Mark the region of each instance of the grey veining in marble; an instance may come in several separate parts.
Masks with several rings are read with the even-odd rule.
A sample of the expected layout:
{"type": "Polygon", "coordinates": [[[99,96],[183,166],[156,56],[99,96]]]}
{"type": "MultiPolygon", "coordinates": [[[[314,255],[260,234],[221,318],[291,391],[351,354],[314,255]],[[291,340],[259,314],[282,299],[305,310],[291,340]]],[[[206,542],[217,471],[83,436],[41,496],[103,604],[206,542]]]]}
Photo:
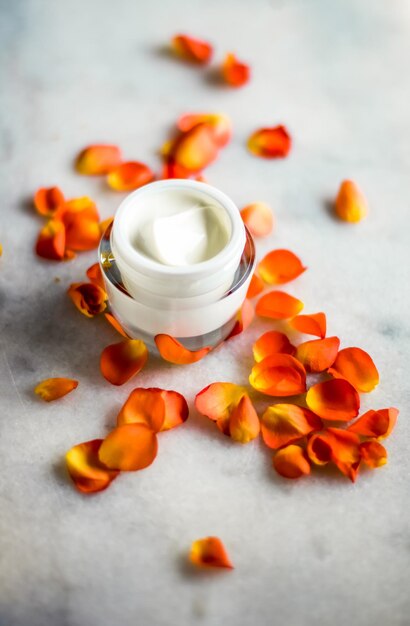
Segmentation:
{"type": "MultiPolygon", "coordinates": [[[[5,250],[0,262],[1,347],[0,356],[0,626],[190,626],[269,626],[403,626],[410,622],[409,392],[410,98],[410,4],[403,0],[207,0],[166,0],[150,3],[139,0],[2,0],[0,30],[2,48],[0,102],[1,215],[0,240],[5,250]],[[381,384],[372,395],[363,397],[363,408],[397,405],[401,412],[398,427],[388,442],[389,464],[351,484],[342,477],[315,472],[309,480],[289,483],[273,474],[270,456],[258,441],[243,447],[232,444],[193,411],[185,427],[160,436],[160,456],[149,470],[120,477],[107,492],[86,499],[75,491],[67,478],[62,458],[73,444],[103,435],[112,427],[117,411],[136,382],[114,389],[99,375],[98,360],[102,347],[116,338],[103,320],[86,320],[67,301],[66,290],[96,258],[86,252],[71,263],[54,264],[35,259],[32,249],[41,220],[35,216],[28,201],[38,186],[59,184],[68,196],[91,194],[105,218],[112,214],[122,197],[107,190],[101,180],[84,179],[72,171],[72,158],[83,145],[99,141],[119,143],[127,156],[160,167],[157,152],[178,114],[192,110],[222,110],[231,116],[235,131],[233,140],[205,176],[241,205],[259,199],[272,203],[277,221],[275,233],[257,244],[259,257],[273,246],[287,247],[298,253],[310,269],[288,289],[306,302],[306,311],[326,310],[330,334],[340,335],[344,346],[359,345],[371,353],[381,372],[381,384]],[[253,78],[249,87],[234,91],[215,85],[206,69],[191,68],[161,53],[165,42],[178,30],[210,38],[216,45],[215,62],[230,49],[252,64],[253,78]],[[228,574],[194,575],[183,563],[191,540],[211,533],[222,537],[237,568],[228,574]],[[290,158],[271,163],[251,157],[243,147],[249,133],[259,126],[286,123],[295,141],[290,158]],[[334,221],[327,209],[341,179],[353,177],[365,191],[370,205],[370,218],[355,227],[334,221]],[[78,390],[50,406],[33,397],[32,389],[40,379],[54,375],[79,378],[78,390]]],[[[176,388],[192,402],[195,392],[214,380],[247,381],[253,339],[270,324],[259,321],[248,333],[189,370],[159,364],[154,358],[139,376],[138,385],[176,388]]]]}

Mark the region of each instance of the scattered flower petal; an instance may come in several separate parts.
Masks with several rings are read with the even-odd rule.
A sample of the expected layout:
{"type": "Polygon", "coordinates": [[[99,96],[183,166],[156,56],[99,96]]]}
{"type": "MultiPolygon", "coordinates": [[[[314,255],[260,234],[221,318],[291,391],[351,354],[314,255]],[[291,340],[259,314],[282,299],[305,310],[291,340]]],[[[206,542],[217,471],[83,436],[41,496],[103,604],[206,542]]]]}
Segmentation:
{"type": "Polygon", "coordinates": [[[258,273],[265,282],[272,285],[275,284],[283,284],[292,281],[305,271],[306,269],[302,264],[299,258],[291,251],[283,249],[269,251],[258,265],[258,273]]]}
{"type": "Polygon", "coordinates": [[[66,462],[68,471],[77,489],[84,493],[92,493],[105,490],[118,475],[119,471],[108,469],[99,459],[98,453],[103,440],[101,439],[96,439],[76,445],[66,453],[66,462]]]}
{"type": "Polygon", "coordinates": [[[157,388],[136,388],[131,393],[122,408],[118,416],[117,421],[118,425],[130,423],[144,423],[156,432],[168,430],[178,426],[185,422],[188,418],[189,412],[188,406],[184,397],[177,392],[165,390],[157,388]]]}
{"type": "Polygon", "coordinates": [[[253,354],[256,362],[260,362],[267,357],[277,353],[289,354],[293,356],[297,349],[291,344],[288,338],[285,334],[278,331],[268,331],[259,337],[253,346],[253,354]]]}
{"type": "Polygon", "coordinates": [[[192,544],[189,557],[190,560],[195,566],[208,568],[211,567],[233,569],[233,565],[221,540],[217,537],[207,537],[194,541],[192,544]]]}
{"type": "Polygon", "coordinates": [[[44,400],[48,402],[56,400],[66,395],[78,387],[78,381],[71,379],[60,377],[62,378],[51,378],[43,380],[35,387],[34,392],[44,400]]]}
{"type": "Polygon", "coordinates": [[[328,372],[336,378],[342,378],[347,380],[360,392],[369,392],[373,390],[379,382],[379,374],[373,361],[367,352],[359,348],[353,347],[343,349],[339,352],[335,361],[328,372]]]}
{"type": "Polygon", "coordinates": [[[250,152],[259,157],[266,158],[282,158],[287,156],[291,148],[291,138],[285,126],[279,124],[279,126],[268,128],[262,128],[253,133],[248,140],[248,148],[250,152]]]}
{"type": "MultiPolygon", "coordinates": [[[[246,388],[233,383],[223,382],[217,382],[209,385],[203,389],[196,395],[195,402],[195,406],[198,412],[203,415],[216,422],[218,427],[225,435],[230,436],[230,422],[232,414],[240,403],[243,397],[247,396],[246,388]]],[[[240,421],[241,415],[249,409],[250,419],[252,423],[254,408],[249,408],[249,404],[241,407],[240,413],[234,421],[240,421]]]]}
{"type": "Polygon", "coordinates": [[[148,351],[143,341],[136,339],[126,339],[118,343],[107,346],[103,351],[101,355],[100,364],[101,371],[104,377],[110,383],[118,386],[124,384],[144,367],[148,357],[148,351]]]}
{"type": "Polygon", "coordinates": [[[260,424],[258,416],[248,395],[243,395],[237,406],[232,410],[229,421],[229,435],[234,441],[245,444],[256,438],[259,434],[260,430],[260,424]]]}
{"type": "Polygon", "coordinates": [[[334,463],[342,473],[346,475],[353,483],[356,480],[359,468],[361,458],[360,447],[360,439],[357,435],[344,429],[334,428],[328,428],[320,433],[314,434],[310,437],[307,447],[307,454],[312,462],[319,465],[323,465],[330,461],[334,463]]]}
{"type": "Polygon", "coordinates": [[[277,473],[286,478],[292,479],[296,479],[310,474],[311,468],[305,453],[301,447],[296,445],[288,445],[288,446],[279,450],[275,455],[273,459],[273,466],[277,473]]]}
{"type": "Polygon", "coordinates": [[[183,34],[178,34],[172,38],[172,49],[179,57],[186,61],[201,64],[205,64],[209,62],[212,56],[213,50],[212,45],[205,41],[183,34]]]}
{"type": "Polygon", "coordinates": [[[369,410],[360,417],[352,424],[348,428],[349,431],[354,432],[362,436],[373,437],[382,439],[388,437],[396,424],[399,411],[395,407],[376,410],[369,410]]]}
{"type": "Polygon", "coordinates": [[[256,305],[256,311],[257,315],[274,319],[286,319],[294,317],[303,309],[303,302],[292,296],[282,291],[273,291],[262,296],[256,305]]]}
{"type": "Polygon", "coordinates": [[[86,274],[90,282],[98,286],[105,291],[105,285],[100,265],[98,262],[91,266],[87,269],[86,274]]]}
{"type": "Polygon", "coordinates": [[[59,207],[60,207],[64,204],[65,200],[63,193],[57,186],[47,188],[40,188],[36,193],[34,197],[34,205],[37,212],[41,215],[47,217],[52,217],[59,207]]]}
{"type": "Polygon", "coordinates": [[[387,452],[384,446],[375,440],[369,440],[361,443],[359,447],[361,457],[365,464],[374,469],[382,466],[387,463],[387,452]]]}
{"type": "Polygon", "coordinates": [[[154,339],[158,350],[162,358],[167,361],[176,364],[181,365],[194,363],[200,360],[204,357],[211,351],[212,347],[206,347],[192,351],[186,348],[176,339],[166,334],[157,334],[154,339]]]}
{"type": "MultiPolygon", "coordinates": [[[[179,130],[184,133],[191,130],[191,129],[199,124],[206,123],[212,131],[214,136],[214,140],[218,147],[224,147],[230,140],[232,133],[232,125],[229,117],[224,114],[218,113],[195,113],[191,114],[185,114],[179,118],[177,125],[179,130]]],[[[169,143],[168,150],[172,148],[172,143],[169,143]]]]}
{"type": "Polygon", "coordinates": [[[94,249],[98,246],[101,238],[101,234],[99,224],[99,216],[97,208],[95,204],[90,198],[85,196],[67,201],[55,214],[64,224],[66,231],[66,247],[70,250],[82,251],[94,249]]]}
{"type": "Polygon", "coordinates": [[[322,312],[314,314],[299,315],[289,321],[289,325],[294,329],[302,333],[317,336],[323,339],[326,335],[326,315],[322,312]]]}
{"type": "Polygon", "coordinates": [[[90,145],[81,151],[76,160],[76,168],[79,173],[85,175],[103,175],[107,174],[112,170],[120,165],[122,161],[121,150],[115,145],[98,144],[96,145],[90,145]]]}
{"type": "Polygon", "coordinates": [[[341,421],[349,421],[358,415],[360,404],[360,399],[358,394],[354,387],[347,381],[342,379],[335,379],[322,382],[312,386],[307,393],[306,402],[309,408],[323,419],[341,421]]]}
{"type": "Polygon", "coordinates": [[[224,80],[227,84],[233,87],[240,87],[246,84],[250,78],[250,67],[243,62],[239,61],[235,54],[231,53],[227,53],[221,67],[221,73],[224,80]]]}
{"type": "Polygon", "coordinates": [[[346,180],[342,182],[337,195],[335,203],[335,213],[341,220],[349,222],[359,222],[367,215],[368,211],[367,201],[360,189],[352,180],[346,180]]]}
{"type": "Polygon", "coordinates": [[[60,261],[64,259],[65,255],[66,235],[64,224],[60,220],[50,219],[40,232],[36,244],[35,250],[37,255],[43,258],[60,261]]]}
{"type": "Polygon", "coordinates": [[[109,227],[110,226],[112,225],[114,217],[110,217],[100,222],[99,227],[101,235],[104,235],[109,227]]]}
{"type": "Polygon", "coordinates": [[[261,278],[255,273],[252,276],[248,289],[246,297],[247,299],[251,299],[255,297],[261,293],[264,289],[264,284],[261,278]]]}
{"type": "Polygon", "coordinates": [[[154,179],[154,175],[151,169],[143,163],[135,161],[129,161],[121,164],[110,171],[107,177],[108,186],[117,191],[131,191],[139,188],[153,181],[154,179]]]}
{"type": "Polygon", "coordinates": [[[246,298],[243,303],[237,314],[237,318],[235,323],[231,331],[224,341],[226,341],[243,332],[247,329],[253,320],[255,312],[252,303],[246,298]]]}
{"type": "Polygon", "coordinates": [[[273,226],[273,214],[269,205],[263,202],[255,202],[244,207],[241,211],[241,216],[244,223],[252,235],[258,237],[263,237],[268,235],[272,232],[273,226]]]}
{"type": "Polygon", "coordinates": [[[109,313],[104,313],[106,319],[113,328],[121,335],[125,338],[130,338],[123,328],[120,323],[113,315],[109,313]]]}
{"type": "Polygon", "coordinates": [[[340,343],[339,337],[330,337],[328,338],[306,341],[298,346],[296,352],[296,357],[304,366],[307,372],[321,372],[329,368],[334,362],[337,356],[340,343]]]}
{"type": "Polygon", "coordinates": [[[323,428],[322,420],[308,409],[292,404],[276,404],[267,408],[262,416],[261,421],[261,429],[262,437],[265,443],[269,448],[276,449],[297,441],[313,431],[323,428]]]}
{"type": "Polygon", "coordinates": [[[67,292],[72,301],[76,307],[81,313],[90,318],[104,311],[106,307],[107,294],[103,289],[96,284],[92,283],[76,283],[71,284],[67,292]]]}
{"type": "Polygon", "coordinates": [[[288,354],[282,354],[278,353],[264,359],[253,367],[249,379],[250,384],[257,390],[268,395],[281,397],[295,395],[306,392],[306,373],[302,364],[294,358],[288,354]]]}
{"type": "Polygon", "coordinates": [[[218,155],[218,146],[215,140],[215,135],[211,126],[207,123],[200,123],[178,137],[173,145],[171,155],[170,155],[178,166],[191,173],[195,173],[199,172],[215,160],[218,155]]]}
{"type": "Polygon", "coordinates": [[[155,459],[157,454],[158,444],[156,435],[154,431],[146,425],[141,423],[132,423],[118,426],[111,431],[103,441],[99,450],[99,458],[102,463],[111,469],[126,471],[135,471],[143,469],[152,464],[155,459]]]}

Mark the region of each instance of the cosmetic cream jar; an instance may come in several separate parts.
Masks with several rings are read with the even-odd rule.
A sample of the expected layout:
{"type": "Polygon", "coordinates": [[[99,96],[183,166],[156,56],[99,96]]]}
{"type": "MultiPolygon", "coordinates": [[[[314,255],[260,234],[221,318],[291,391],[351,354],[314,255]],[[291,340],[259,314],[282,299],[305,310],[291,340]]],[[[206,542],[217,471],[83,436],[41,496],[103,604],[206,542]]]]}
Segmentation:
{"type": "Polygon", "coordinates": [[[174,179],[155,182],[143,187],[126,197],[118,209],[113,222],[102,238],[99,251],[99,257],[111,311],[130,336],[142,339],[153,347],[155,334],[166,333],[176,338],[191,350],[207,345],[213,346],[228,336],[236,320],[236,316],[245,298],[255,263],[255,251],[253,241],[242,220],[238,208],[223,192],[209,185],[196,181],[174,179]]]}

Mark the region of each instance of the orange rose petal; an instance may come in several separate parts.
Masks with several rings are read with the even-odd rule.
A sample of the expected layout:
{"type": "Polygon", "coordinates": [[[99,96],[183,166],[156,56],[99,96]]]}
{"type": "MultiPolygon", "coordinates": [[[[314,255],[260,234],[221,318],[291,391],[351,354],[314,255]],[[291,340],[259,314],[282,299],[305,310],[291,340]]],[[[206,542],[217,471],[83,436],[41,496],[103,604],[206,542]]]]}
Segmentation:
{"type": "Polygon", "coordinates": [[[199,124],[205,123],[212,131],[214,138],[214,140],[218,147],[224,147],[230,140],[232,133],[232,127],[230,119],[226,115],[219,113],[196,113],[192,114],[186,114],[180,117],[177,124],[179,130],[184,133],[190,130],[199,124]]]}
{"type": "Polygon", "coordinates": [[[63,260],[65,256],[66,236],[66,231],[63,223],[59,220],[51,219],[41,230],[38,237],[35,248],[36,254],[41,257],[52,260],[63,260]]]}
{"type": "Polygon", "coordinates": [[[329,368],[334,362],[337,356],[340,343],[339,337],[330,337],[328,338],[320,339],[308,341],[301,344],[297,347],[296,353],[296,357],[304,366],[307,372],[321,372],[329,368]]]}
{"type": "Polygon", "coordinates": [[[264,359],[253,367],[249,379],[250,384],[257,390],[268,395],[281,397],[295,395],[306,392],[306,373],[302,364],[290,355],[277,353],[264,359]]]}
{"type": "Polygon", "coordinates": [[[399,411],[395,408],[391,407],[391,408],[375,410],[369,410],[360,417],[352,424],[348,428],[348,430],[363,436],[379,438],[386,438],[392,431],[397,421],[399,411]]]}
{"type": "Polygon", "coordinates": [[[212,349],[211,347],[206,347],[193,351],[186,348],[177,340],[169,335],[165,334],[157,334],[154,339],[158,350],[162,358],[167,361],[176,364],[181,365],[194,363],[205,357],[212,349]]]}
{"type": "Polygon", "coordinates": [[[313,433],[308,439],[306,450],[309,459],[316,465],[323,466],[330,462],[332,457],[332,450],[324,431],[319,433],[313,433]]]}
{"type": "Polygon", "coordinates": [[[193,176],[192,172],[181,166],[177,164],[173,156],[169,156],[166,160],[163,167],[161,178],[164,179],[175,179],[173,178],[186,179],[190,178],[193,176]]]}
{"type": "Polygon", "coordinates": [[[275,455],[273,459],[273,466],[277,473],[286,478],[292,479],[296,479],[310,474],[311,469],[310,464],[302,448],[296,445],[288,445],[288,446],[279,450],[275,455]]]}
{"type": "Polygon", "coordinates": [[[387,452],[382,444],[375,440],[372,440],[361,443],[359,447],[361,457],[365,464],[374,469],[382,466],[387,463],[387,452]]]}
{"type": "Polygon", "coordinates": [[[136,388],[130,394],[117,417],[117,426],[125,424],[136,423],[144,424],[150,428],[155,432],[159,432],[162,428],[165,417],[165,404],[161,392],[163,390],[156,388],[136,388]]]}
{"type": "Polygon", "coordinates": [[[256,312],[259,316],[266,317],[273,319],[287,319],[296,316],[303,308],[303,302],[292,296],[282,291],[273,291],[262,296],[256,305],[256,312]]]}
{"type": "Polygon", "coordinates": [[[337,195],[335,203],[335,212],[339,219],[349,222],[359,222],[367,215],[368,211],[367,201],[360,189],[352,180],[346,180],[342,182],[337,195]]]}
{"type": "Polygon", "coordinates": [[[246,84],[250,78],[250,66],[238,60],[235,54],[231,53],[227,53],[221,67],[221,73],[224,80],[227,84],[233,87],[240,87],[246,84]]]}
{"type": "Polygon", "coordinates": [[[189,410],[188,405],[183,395],[175,391],[169,390],[162,390],[162,396],[165,406],[165,418],[161,428],[161,431],[169,430],[179,426],[187,420],[189,415],[189,410]]]}
{"type": "Polygon", "coordinates": [[[248,289],[246,296],[247,299],[251,299],[255,297],[261,293],[264,289],[264,284],[261,278],[255,273],[252,276],[248,289]]]}
{"type": "Polygon", "coordinates": [[[100,265],[99,263],[95,263],[87,269],[86,274],[89,280],[94,284],[98,286],[105,291],[105,285],[100,265]]]}
{"type": "Polygon", "coordinates": [[[106,380],[112,384],[119,386],[125,383],[143,368],[148,358],[148,351],[143,341],[136,339],[126,339],[118,343],[107,346],[102,352],[100,360],[100,367],[102,374],[106,380]]]}
{"type": "Polygon", "coordinates": [[[171,156],[177,165],[190,172],[195,173],[199,172],[216,159],[218,155],[218,148],[212,128],[206,123],[200,123],[188,131],[180,135],[173,147],[171,156]]]}
{"type": "Polygon", "coordinates": [[[173,51],[181,58],[186,61],[201,64],[205,64],[209,62],[212,56],[213,50],[212,45],[205,41],[183,34],[179,34],[174,36],[171,43],[173,51]]]}
{"type": "Polygon", "coordinates": [[[283,249],[279,249],[277,250],[273,250],[266,254],[258,266],[258,273],[265,282],[269,284],[283,284],[293,280],[307,269],[303,266],[299,258],[291,251],[283,249]]]}
{"type": "Polygon", "coordinates": [[[314,314],[299,315],[289,321],[289,325],[294,329],[302,333],[317,336],[323,339],[326,335],[326,317],[324,313],[321,312],[314,314]]]}
{"type": "Polygon", "coordinates": [[[373,361],[367,352],[359,348],[353,347],[343,349],[339,352],[335,361],[328,372],[336,378],[342,378],[347,380],[360,392],[369,392],[373,390],[379,382],[379,373],[373,361]]]}
{"type": "Polygon", "coordinates": [[[207,537],[194,541],[192,544],[189,556],[191,563],[198,567],[209,568],[209,567],[233,569],[233,565],[221,540],[217,537],[207,537]]]}
{"type": "Polygon", "coordinates": [[[125,338],[130,338],[119,322],[113,315],[109,313],[104,313],[106,319],[113,328],[121,335],[125,338]]]}
{"type": "Polygon", "coordinates": [[[243,303],[241,308],[238,312],[236,321],[231,331],[224,341],[226,341],[243,332],[247,329],[253,320],[255,312],[252,303],[246,298],[243,303]]]}
{"type": "Polygon", "coordinates": [[[44,188],[40,188],[36,193],[34,197],[34,205],[37,212],[41,215],[47,217],[52,217],[59,207],[63,205],[65,201],[64,195],[60,189],[56,187],[44,188]]]}
{"type": "Polygon", "coordinates": [[[269,205],[263,202],[255,202],[244,207],[241,211],[241,216],[244,223],[253,236],[262,237],[269,235],[272,231],[273,227],[273,214],[269,205]]]}
{"type": "Polygon", "coordinates": [[[98,455],[103,439],[95,439],[75,446],[66,453],[66,462],[68,471],[77,489],[84,493],[92,493],[105,490],[118,475],[118,471],[109,469],[100,462],[98,455]]]}
{"type": "Polygon", "coordinates": [[[120,149],[114,145],[98,144],[96,145],[90,145],[81,151],[76,160],[76,168],[79,173],[85,175],[103,175],[107,174],[122,163],[122,158],[120,149]]]}
{"type": "Polygon", "coordinates": [[[64,224],[66,231],[66,247],[71,250],[85,251],[93,249],[97,247],[101,238],[101,234],[99,224],[99,216],[97,208],[95,204],[90,198],[85,196],[67,201],[55,214],[64,224]]]}
{"type": "Polygon", "coordinates": [[[154,179],[154,175],[151,169],[143,163],[135,161],[129,161],[121,164],[111,170],[107,177],[108,186],[117,191],[131,191],[139,188],[153,181],[154,179]]]}
{"type": "Polygon", "coordinates": [[[60,377],[62,378],[50,378],[42,381],[35,387],[34,392],[44,400],[48,402],[61,398],[77,388],[78,384],[78,381],[71,379],[60,377]]]}
{"type": "Polygon", "coordinates": [[[322,420],[308,409],[292,404],[277,404],[269,407],[262,416],[261,421],[261,429],[262,437],[266,445],[273,449],[280,448],[296,441],[313,431],[320,430],[323,426],[322,420]]]}
{"type": "Polygon", "coordinates": [[[289,354],[293,356],[297,349],[291,344],[288,338],[285,334],[278,331],[268,331],[259,337],[253,346],[253,354],[256,362],[260,362],[267,357],[277,353],[289,354]]]}
{"type": "Polygon", "coordinates": [[[106,307],[107,294],[103,289],[96,284],[92,283],[76,283],[71,284],[67,292],[72,301],[76,307],[81,313],[90,318],[104,311],[106,307]]]}
{"type": "Polygon", "coordinates": [[[156,457],[158,447],[157,438],[155,432],[145,424],[139,423],[132,423],[118,426],[111,431],[103,441],[99,450],[99,458],[102,463],[111,469],[126,471],[135,471],[143,469],[152,464],[156,457]]]}
{"type": "Polygon", "coordinates": [[[112,225],[114,217],[110,217],[100,222],[99,227],[101,235],[102,235],[107,231],[108,227],[112,225]]]}
{"type": "Polygon", "coordinates": [[[202,390],[196,395],[195,402],[195,407],[200,414],[204,415],[213,421],[217,422],[218,428],[226,435],[230,435],[229,425],[230,417],[233,411],[238,405],[243,397],[247,395],[244,387],[232,383],[224,382],[217,382],[209,385],[202,390]]]}
{"type": "Polygon", "coordinates": [[[330,380],[312,386],[307,393],[306,402],[309,408],[323,419],[341,421],[349,421],[358,415],[360,404],[360,399],[358,394],[354,387],[347,381],[342,379],[330,380]]]}
{"type": "Polygon", "coordinates": [[[260,424],[258,416],[248,395],[244,395],[240,400],[237,406],[232,410],[229,421],[229,433],[231,438],[235,441],[245,444],[256,438],[259,434],[260,430],[260,424]]]}
{"type": "Polygon", "coordinates": [[[361,458],[360,447],[360,439],[356,434],[343,429],[335,428],[329,428],[324,431],[313,435],[308,442],[307,453],[311,461],[320,465],[324,464],[331,460],[337,466],[339,470],[354,482],[357,477],[361,458]]]}
{"type": "Polygon", "coordinates": [[[267,128],[262,128],[253,133],[248,140],[248,148],[250,152],[259,157],[266,158],[282,158],[287,156],[291,148],[291,138],[287,130],[283,125],[279,125],[279,126],[267,128]]]}

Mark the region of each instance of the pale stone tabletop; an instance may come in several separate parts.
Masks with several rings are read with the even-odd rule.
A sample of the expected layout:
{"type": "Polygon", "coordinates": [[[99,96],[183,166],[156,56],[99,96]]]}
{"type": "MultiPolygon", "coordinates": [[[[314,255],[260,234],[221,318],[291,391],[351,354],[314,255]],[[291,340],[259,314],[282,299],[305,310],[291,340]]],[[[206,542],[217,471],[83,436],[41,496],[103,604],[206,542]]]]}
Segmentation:
{"type": "Polygon", "coordinates": [[[397,626],[410,623],[409,376],[410,6],[406,1],[359,0],[164,0],[160,2],[91,0],[16,0],[2,3],[1,144],[1,257],[0,452],[0,626],[185,626],[312,625],[397,626]],[[161,436],[159,458],[147,471],[121,476],[106,492],[87,498],[75,491],[65,472],[63,454],[74,444],[104,435],[113,426],[117,410],[135,385],[165,387],[183,392],[191,403],[196,392],[214,380],[245,382],[251,363],[251,342],[270,323],[258,322],[251,330],[202,362],[185,368],[166,366],[154,358],[135,381],[116,389],[101,378],[98,366],[100,350],[117,337],[103,320],[86,320],[69,303],[65,291],[95,259],[95,252],[83,254],[70,263],[42,262],[33,255],[33,244],[41,223],[28,202],[38,186],[58,184],[69,197],[91,194],[105,218],[114,212],[123,195],[108,191],[103,181],[83,178],[72,171],[72,157],[86,144],[101,141],[119,143],[127,158],[145,161],[160,171],[157,151],[179,114],[190,111],[224,111],[232,117],[235,138],[205,175],[240,205],[259,199],[272,203],[277,223],[272,237],[258,243],[258,257],[274,246],[292,248],[309,268],[288,290],[305,301],[307,311],[327,311],[330,334],[340,335],[343,346],[358,345],[370,352],[380,369],[381,383],[375,392],[363,398],[362,408],[399,407],[399,426],[387,442],[390,463],[378,471],[363,474],[354,486],[341,475],[315,472],[308,480],[286,481],[272,472],[270,455],[258,441],[242,447],[221,436],[212,424],[192,411],[185,426],[161,436]],[[253,82],[240,91],[218,86],[209,71],[185,66],[164,53],[164,44],[178,30],[209,38],[216,46],[215,61],[231,49],[253,66],[253,82]],[[192,539],[215,534],[223,539],[236,566],[232,572],[197,576],[184,563],[192,539]],[[269,162],[251,157],[244,147],[248,135],[259,126],[285,123],[294,137],[293,151],[287,160],[269,162]],[[354,178],[366,193],[371,209],[368,219],[355,227],[335,221],[328,208],[342,178],[354,178]],[[38,381],[49,376],[71,376],[81,381],[77,390],[59,402],[46,406],[31,392],[38,381]]]}

